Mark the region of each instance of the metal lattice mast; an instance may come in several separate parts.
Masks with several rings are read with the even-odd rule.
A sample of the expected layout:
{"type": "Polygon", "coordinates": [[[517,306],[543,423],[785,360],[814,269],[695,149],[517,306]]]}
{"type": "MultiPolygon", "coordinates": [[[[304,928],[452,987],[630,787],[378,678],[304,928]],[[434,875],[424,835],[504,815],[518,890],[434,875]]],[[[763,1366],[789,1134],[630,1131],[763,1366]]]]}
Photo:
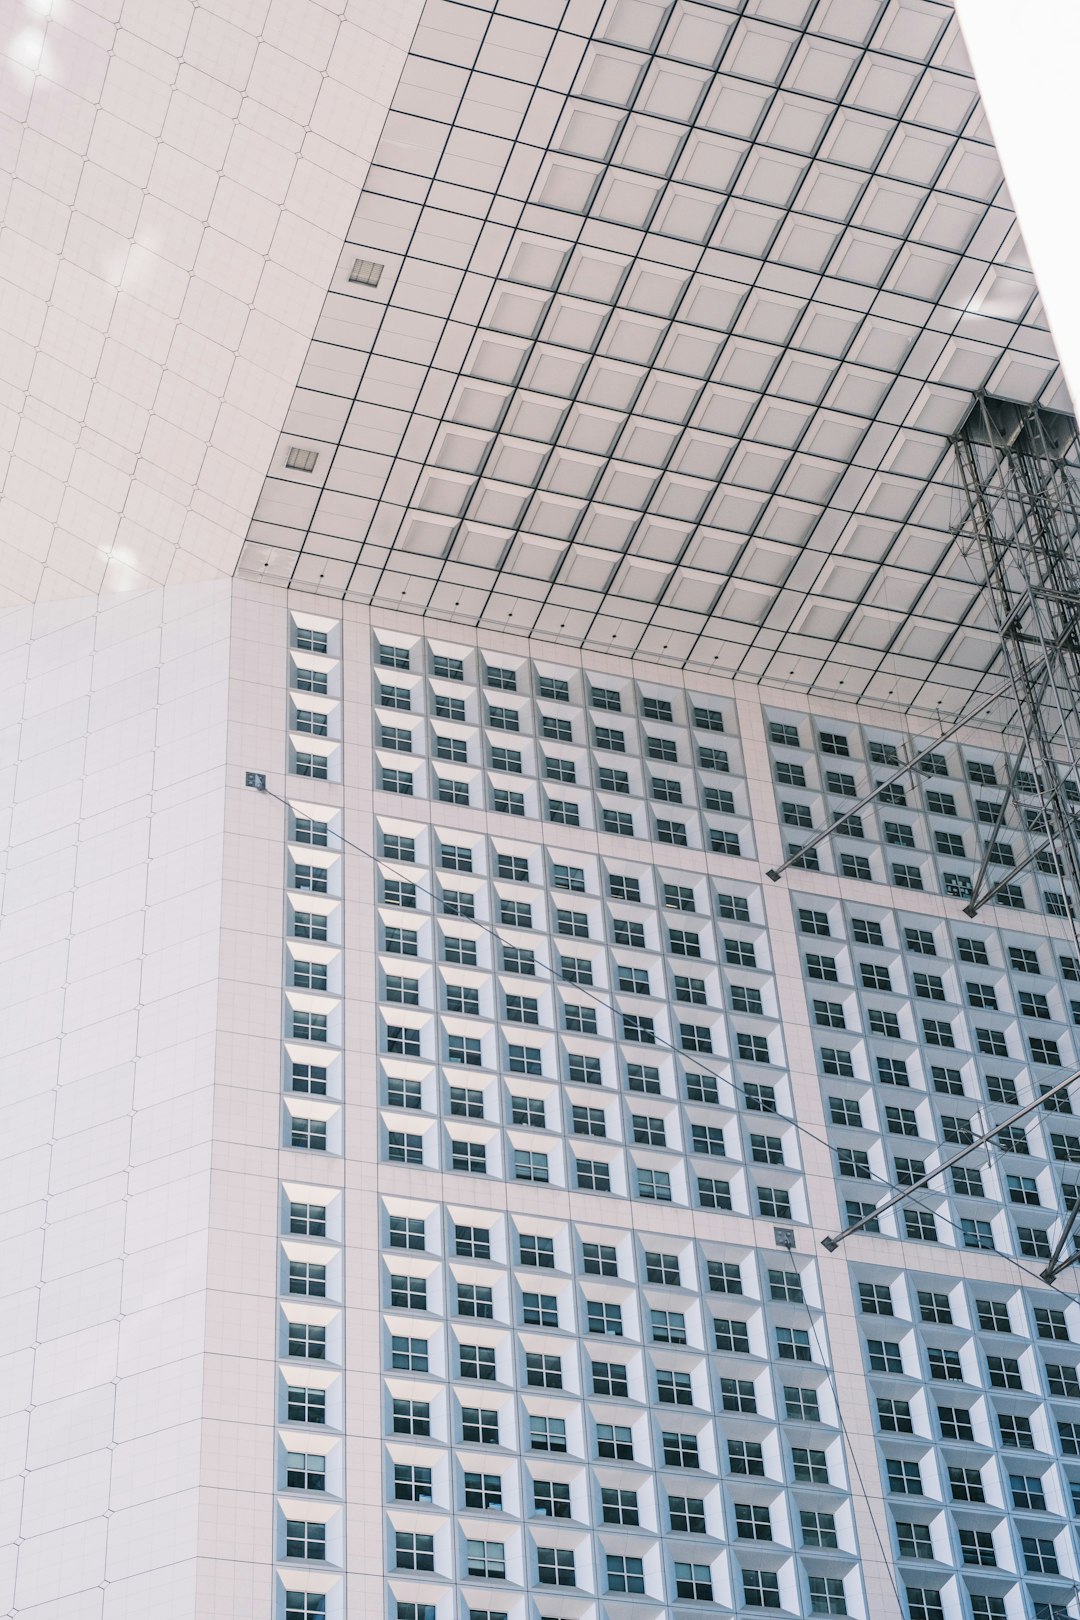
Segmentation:
{"type": "Polygon", "coordinates": [[[1001,642],[1003,671],[1015,705],[1016,754],[1010,762],[1009,789],[973,883],[970,911],[975,913],[1001,886],[1000,876],[990,876],[997,833],[1012,803],[1030,842],[1025,866],[1038,859],[1059,873],[1074,911],[1080,891],[1080,838],[1075,801],[1080,774],[1080,453],[1076,421],[1070,416],[980,395],[954,440],[966,508],[959,534],[977,574],[985,580],[987,602],[1001,642]]]}

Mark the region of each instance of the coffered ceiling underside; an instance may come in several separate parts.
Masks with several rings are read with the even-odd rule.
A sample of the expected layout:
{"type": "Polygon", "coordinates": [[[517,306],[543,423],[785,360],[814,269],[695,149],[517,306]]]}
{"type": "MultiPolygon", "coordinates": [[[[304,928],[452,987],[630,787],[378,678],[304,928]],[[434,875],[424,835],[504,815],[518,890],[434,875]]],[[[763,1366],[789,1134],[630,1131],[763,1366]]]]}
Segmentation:
{"type": "Polygon", "coordinates": [[[976,580],[952,536],[959,509],[948,441],[978,391],[1069,409],[1053,348],[951,7],[940,0],[502,0],[493,8],[458,0],[428,1],[329,293],[241,558],[241,573],[338,597],[681,667],[934,711],[981,686],[998,653],[976,580]]]}

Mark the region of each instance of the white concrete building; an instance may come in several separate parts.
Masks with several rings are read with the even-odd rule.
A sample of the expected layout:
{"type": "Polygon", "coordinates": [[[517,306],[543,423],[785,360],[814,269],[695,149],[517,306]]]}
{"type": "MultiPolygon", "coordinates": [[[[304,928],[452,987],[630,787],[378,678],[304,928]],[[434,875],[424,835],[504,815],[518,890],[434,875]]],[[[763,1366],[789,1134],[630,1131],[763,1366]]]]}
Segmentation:
{"type": "Polygon", "coordinates": [[[1080,950],[1053,850],[1029,861],[997,710],[973,711],[1001,681],[1001,641],[961,543],[951,436],[979,391],[1060,412],[1071,409],[951,7],[940,0],[573,0],[566,4],[55,1],[6,18],[8,204],[0,251],[6,470],[2,501],[4,874],[3,1319],[0,1613],[36,1620],[693,1620],[761,1611],[879,1620],[1077,1620],[1080,1488],[1080,1312],[1073,1273],[1040,1279],[1077,1188],[1080,1136],[1064,1091],[1014,1125],[1010,1116],[1080,1067],[1080,950]],[[989,842],[1003,887],[973,919],[962,909],[989,842]],[[911,1185],[993,1126],[1002,1132],[922,1188],[911,1185]],[[821,1246],[901,1189],[912,1192],[833,1250],[821,1246]],[[839,828],[773,881],[768,874],[831,824],[839,828]]]}

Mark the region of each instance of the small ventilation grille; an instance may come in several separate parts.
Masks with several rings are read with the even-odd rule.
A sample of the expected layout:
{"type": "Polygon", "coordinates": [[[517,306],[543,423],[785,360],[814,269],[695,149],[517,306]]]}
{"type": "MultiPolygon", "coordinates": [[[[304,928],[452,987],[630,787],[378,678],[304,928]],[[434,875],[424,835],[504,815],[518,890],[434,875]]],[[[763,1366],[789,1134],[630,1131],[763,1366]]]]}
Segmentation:
{"type": "Polygon", "coordinates": [[[298,446],[291,446],[288,452],[286,464],[289,469],[307,472],[314,470],[318,459],[318,453],[312,450],[298,446]]]}
{"type": "Polygon", "coordinates": [[[379,282],[384,267],[381,263],[360,259],[356,259],[349,274],[349,280],[353,283],[370,286],[376,286],[379,282]]]}

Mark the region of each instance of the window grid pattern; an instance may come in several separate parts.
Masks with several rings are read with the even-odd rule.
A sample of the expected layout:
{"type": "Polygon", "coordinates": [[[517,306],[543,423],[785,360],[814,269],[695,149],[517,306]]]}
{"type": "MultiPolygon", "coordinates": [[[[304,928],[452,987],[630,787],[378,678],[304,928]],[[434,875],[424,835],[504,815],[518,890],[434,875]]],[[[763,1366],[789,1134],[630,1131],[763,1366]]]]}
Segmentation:
{"type": "MultiPolygon", "coordinates": [[[[412,787],[432,813],[378,800],[382,1153],[387,1162],[459,1173],[447,1205],[417,1210],[424,1246],[404,1255],[387,1206],[384,1252],[386,1430],[421,1482],[387,1483],[389,1546],[414,1521],[433,1525],[435,1580],[458,1579],[469,1609],[489,1609],[491,1569],[511,1588],[642,1594],[666,1605],[699,1600],[806,1614],[861,1612],[843,1452],[827,1374],[815,1266],[738,1243],[646,1237],[647,1209],[617,1239],[601,1198],[595,1228],[498,1213],[470,1202],[469,1177],[505,1179],[728,1213],[791,1222],[808,1219],[758,872],[717,845],[694,872],[666,864],[649,782],[696,760],[695,708],[682,694],[498,660],[411,640],[391,679],[408,683],[419,764],[412,787]],[[599,770],[629,770],[632,838],[623,855],[584,853],[538,821],[605,830],[599,770]],[[450,799],[423,773],[450,726],[458,727],[455,765],[468,793],[450,799]],[[440,802],[486,810],[484,832],[440,816],[440,802]],[[564,809],[547,812],[552,779],[564,809]]],[[[1011,907],[963,925],[905,901],[912,890],[936,893],[939,869],[924,827],[960,819],[967,759],[945,751],[919,789],[954,795],[958,815],[894,796],[862,814],[856,846],[891,893],[889,906],[790,891],[838,1186],[850,1219],[977,1129],[1057,1078],[1073,1059],[1072,956],[1011,907]]],[[[996,1613],[988,1597],[1024,1581],[1031,1602],[1063,1603],[1054,1568],[1071,1569],[1072,1456],[1080,1457],[1080,1384],[1049,1295],[1035,1316],[1017,1293],[1011,1348],[993,1361],[977,1318],[928,1316],[898,1269],[852,1267],[887,1495],[912,1613],[935,1614],[944,1572],[957,1572],[973,1620],[996,1613]],[[1027,1485],[1023,1519],[1012,1517],[1012,1460],[1034,1450],[1048,1489],[1027,1485]],[[970,1385],[950,1408],[937,1381],[970,1385]],[[995,1455],[996,1495],[977,1481],[995,1455]]],[[[925,1193],[881,1222],[884,1238],[1030,1257],[1071,1191],[1068,1115],[1045,1109],[1007,1142],[1009,1161],[925,1193]]],[[[892,766],[888,736],[766,710],[781,827],[818,826],[827,790],[832,811],[892,766]]],[[[740,792],[735,716],[712,698],[727,755],[728,792],[740,792]]],[[[679,807],[703,805],[707,777],[699,770],[679,807]]]]}
{"type": "Polygon", "coordinates": [[[858,1599],[844,1450],[823,1353],[826,1343],[814,1261],[732,1245],[511,1215],[461,1202],[426,1211],[425,1249],[405,1256],[389,1243],[390,1204],[383,1214],[384,1428],[394,1439],[388,1455],[387,1520],[390,1541],[413,1524],[435,1528],[436,1576],[458,1578],[470,1604],[469,1543],[495,1537],[504,1545],[508,1584],[543,1587],[543,1548],[559,1547],[571,1555],[576,1590],[605,1594],[609,1557],[640,1559],[646,1595],[669,1605],[687,1596],[685,1564],[695,1565],[720,1602],[741,1602],[742,1571],[765,1565],[779,1576],[787,1609],[810,1613],[810,1577],[836,1580],[858,1599]],[[431,1346],[424,1376],[395,1374],[391,1348],[406,1335],[431,1346]],[[423,1282],[422,1309],[398,1310],[404,1269],[423,1282]],[[492,1376],[476,1381],[477,1347],[487,1350],[492,1376]],[[806,1354],[788,1361],[779,1345],[804,1341],[806,1354]],[[743,1524],[744,1507],[754,1505],[754,1535],[743,1524]],[[419,1498],[412,1475],[428,1469],[419,1498]]]}
{"type": "MultiPolygon", "coordinates": [[[[991,877],[1009,881],[997,908],[1060,917],[1068,915],[1064,881],[1045,860],[1009,878],[1010,870],[1023,862],[1029,828],[1020,826],[1021,809],[1010,805],[1001,829],[993,830],[997,811],[1006,796],[1007,770],[999,753],[946,741],[915,771],[891,785],[889,779],[914,749],[909,739],[896,732],[766,707],[764,712],[778,816],[789,837],[789,853],[827,825],[839,823],[839,831],[811,852],[817,871],[960,899],[970,897],[972,879],[982,858],[989,850],[991,877]],[[851,803],[879,786],[875,801],[851,816],[851,803]]],[[[1070,784],[1071,795],[1080,801],[1080,790],[1070,784]]]]}
{"type": "MultiPolygon", "coordinates": [[[[790,1126],[790,1095],[760,892],[745,881],[703,877],[633,859],[600,861],[536,839],[534,823],[507,823],[504,837],[493,815],[486,837],[440,825],[379,813],[379,849],[397,851],[406,828],[411,860],[380,865],[380,981],[384,1154],[390,1160],[680,1204],[806,1219],[798,1138],[790,1126]],[[405,1083],[413,1087],[406,1114],[398,1109],[405,1083]]],[[[627,724],[649,695],[611,691],[627,724]]],[[[694,704],[692,711],[718,725],[721,710],[694,704]]],[[[421,648],[413,653],[413,667],[432,662],[421,648]]]]}
{"type": "Polygon", "coordinates": [[[1080,1496],[1080,1378],[1077,1371],[1080,1310],[1052,1291],[993,1282],[973,1283],[952,1275],[859,1265],[852,1268],[867,1379],[878,1428],[877,1445],[902,1585],[940,1589],[952,1565],[968,1588],[967,1611],[981,1616],[980,1597],[991,1593],[1011,1611],[1014,1601],[1062,1612],[1073,1591],[1076,1504],[1080,1496]],[[986,1579],[972,1577],[973,1568],[989,1572],[986,1579]]]}
{"type": "Polygon", "coordinates": [[[477,654],[462,659],[463,679],[440,677],[434,656],[411,637],[409,669],[375,669],[374,690],[375,786],[397,797],[431,799],[564,826],[625,834],[629,838],[752,859],[754,848],[741,752],[731,700],[669,692],[649,708],[649,692],[626,680],[605,676],[606,685],[576,677],[566,681],[567,697],[547,698],[552,678],[526,660],[511,659],[514,691],[489,687],[486,663],[477,654]],[[599,708],[595,699],[608,691],[619,708],[599,708]]]}
{"type": "MultiPolygon", "coordinates": [[[[1067,1077],[1078,1062],[1074,1018],[1080,1016],[1075,948],[1063,940],[1010,928],[1011,913],[991,910],[972,921],[795,893],[793,897],[829,1132],[842,1200],[878,1202],[890,1184],[908,1185],[937,1162],[1067,1077]],[[836,1011],[827,1018],[813,1010],[826,1005],[836,1011]]],[[[881,1218],[883,1235],[913,1237],[963,1249],[991,1249],[1031,1262],[1048,1254],[1051,1228],[1073,1199],[1080,1161],[1080,1102],[1066,1092],[995,1138],[994,1154],[974,1156],[881,1218]]]]}

